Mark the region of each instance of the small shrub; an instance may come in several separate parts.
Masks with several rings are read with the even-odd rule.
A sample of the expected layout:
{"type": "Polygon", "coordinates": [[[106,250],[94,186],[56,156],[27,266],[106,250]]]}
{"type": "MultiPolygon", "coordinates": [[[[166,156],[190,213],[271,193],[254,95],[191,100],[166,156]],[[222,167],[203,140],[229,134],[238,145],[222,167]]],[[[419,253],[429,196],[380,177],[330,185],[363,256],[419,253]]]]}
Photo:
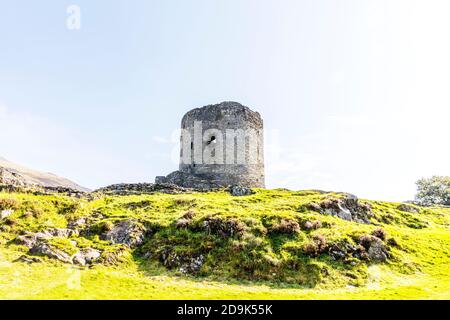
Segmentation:
{"type": "Polygon", "coordinates": [[[9,226],[4,225],[0,225],[0,231],[4,232],[7,233],[5,232],[9,232],[11,231],[11,227],[9,226]]]}
{"type": "Polygon", "coordinates": [[[112,246],[105,248],[101,255],[100,260],[100,262],[106,265],[117,265],[121,263],[126,261],[129,257],[129,253],[125,247],[120,245],[118,246],[112,246]]]}
{"type": "Polygon", "coordinates": [[[376,237],[372,235],[364,235],[360,237],[358,243],[364,247],[367,250],[371,247],[372,243],[379,241],[380,240],[376,237]]]}
{"type": "Polygon", "coordinates": [[[316,230],[322,228],[323,226],[322,222],[318,220],[312,222],[313,224],[313,229],[316,230]]]}
{"type": "Polygon", "coordinates": [[[43,205],[36,200],[25,200],[22,204],[23,210],[24,208],[25,213],[30,214],[31,214],[32,217],[36,218],[40,218],[44,213],[44,211],[41,206],[43,205]]]}
{"type": "Polygon", "coordinates": [[[361,245],[357,245],[353,254],[355,257],[361,260],[369,260],[369,256],[365,248],[361,245]]]}
{"type": "Polygon", "coordinates": [[[220,236],[224,238],[236,236],[240,236],[244,233],[247,228],[247,226],[239,220],[230,218],[226,219],[222,218],[208,217],[203,222],[203,227],[205,231],[209,234],[214,234],[220,236]]]}
{"type": "Polygon", "coordinates": [[[190,219],[184,218],[178,219],[175,223],[176,228],[183,229],[183,228],[186,229],[190,225],[192,221],[190,219]]]}
{"type": "Polygon", "coordinates": [[[325,237],[322,235],[318,234],[313,236],[313,241],[317,244],[319,252],[320,253],[324,252],[327,248],[327,241],[325,237]]]}
{"type": "Polygon", "coordinates": [[[17,224],[17,220],[7,217],[9,218],[5,218],[3,221],[3,222],[5,225],[13,227],[14,226],[17,224]]]}
{"type": "Polygon", "coordinates": [[[259,236],[266,236],[268,232],[267,228],[261,220],[251,217],[240,217],[239,220],[239,224],[241,224],[244,229],[242,230],[245,231],[245,235],[251,234],[259,236]]]}
{"type": "Polygon", "coordinates": [[[114,227],[115,226],[113,222],[111,221],[106,221],[102,223],[102,230],[106,232],[111,231],[114,227]]]}
{"type": "Polygon", "coordinates": [[[33,217],[36,218],[40,218],[44,213],[44,211],[40,208],[32,208],[34,209],[30,210],[32,214],[33,217]]]}
{"type": "Polygon", "coordinates": [[[153,203],[147,200],[141,200],[143,201],[131,202],[126,205],[126,207],[130,210],[134,210],[140,208],[146,208],[151,206],[152,204],[153,203]]]}
{"type": "Polygon", "coordinates": [[[175,222],[175,227],[179,229],[187,229],[191,224],[192,226],[192,220],[194,217],[196,212],[189,210],[179,219],[176,221],[175,222]]]}
{"type": "Polygon", "coordinates": [[[318,220],[314,220],[316,221],[306,221],[303,225],[304,229],[309,231],[312,230],[316,230],[322,228],[322,222],[318,220]]]}
{"type": "Polygon", "coordinates": [[[307,255],[312,256],[317,256],[318,254],[318,247],[316,243],[315,242],[311,242],[306,245],[305,245],[304,249],[304,253],[307,255]]]}
{"type": "Polygon", "coordinates": [[[59,201],[54,201],[54,204],[57,208],[59,214],[64,215],[68,215],[74,213],[80,208],[80,204],[78,202],[66,201],[67,202],[59,201]]]}
{"type": "Polygon", "coordinates": [[[404,212],[413,213],[419,213],[420,211],[420,209],[414,206],[406,204],[399,204],[401,205],[397,206],[397,209],[404,212]]]}
{"type": "Polygon", "coordinates": [[[187,207],[185,206],[191,207],[195,206],[196,202],[195,199],[177,198],[178,199],[173,199],[171,207],[175,207],[173,208],[180,207],[187,207]]]}
{"type": "Polygon", "coordinates": [[[182,217],[182,218],[187,219],[193,219],[196,214],[194,211],[190,210],[189,211],[185,213],[182,217]]]}
{"type": "Polygon", "coordinates": [[[390,238],[387,240],[387,244],[390,246],[396,247],[400,247],[400,246],[397,241],[393,238],[390,238]]]}
{"type": "Polygon", "coordinates": [[[322,235],[314,235],[312,240],[313,241],[305,245],[304,249],[304,253],[310,256],[314,257],[319,255],[327,251],[328,245],[327,247],[327,242],[326,238],[322,235]]]}
{"type": "Polygon", "coordinates": [[[391,224],[399,221],[400,220],[391,214],[389,213],[387,214],[383,214],[378,220],[386,224],[391,224]]]}
{"type": "Polygon", "coordinates": [[[381,228],[376,228],[378,229],[375,229],[372,233],[373,236],[378,238],[384,241],[386,240],[387,236],[387,232],[385,230],[381,228]]]}
{"type": "Polygon", "coordinates": [[[33,213],[30,211],[26,211],[25,213],[24,211],[23,218],[28,218],[33,216],[33,213]]]}
{"type": "Polygon", "coordinates": [[[290,234],[292,235],[300,232],[300,227],[298,223],[296,221],[288,219],[283,219],[277,224],[276,224],[272,227],[272,231],[279,233],[290,234]]]}
{"type": "Polygon", "coordinates": [[[320,204],[312,202],[308,204],[304,207],[308,210],[316,212],[321,212],[322,210],[322,208],[320,204]]]}
{"type": "Polygon", "coordinates": [[[0,199],[0,210],[13,210],[18,209],[20,205],[19,201],[13,198],[4,198],[0,199]]]}
{"type": "Polygon", "coordinates": [[[103,234],[108,232],[112,230],[114,227],[115,226],[113,222],[108,220],[107,220],[99,223],[90,227],[89,229],[90,233],[95,234],[103,234]]]}

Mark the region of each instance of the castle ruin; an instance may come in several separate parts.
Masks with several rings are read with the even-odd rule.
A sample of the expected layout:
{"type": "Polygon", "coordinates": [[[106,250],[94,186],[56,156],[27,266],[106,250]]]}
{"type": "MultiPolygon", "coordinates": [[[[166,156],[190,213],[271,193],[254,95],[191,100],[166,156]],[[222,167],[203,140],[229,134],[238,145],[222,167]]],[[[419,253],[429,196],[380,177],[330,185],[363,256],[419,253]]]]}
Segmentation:
{"type": "Polygon", "coordinates": [[[259,113],[251,110],[247,107],[235,102],[222,102],[222,103],[194,109],[185,114],[181,123],[180,152],[180,159],[179,170],[164,177],[156,177],[156,183],[168,183],[188,188],[208,189],[233,185],[261,188],[265,188],[264,163],[264,148],[263,121],[259,113]]]}

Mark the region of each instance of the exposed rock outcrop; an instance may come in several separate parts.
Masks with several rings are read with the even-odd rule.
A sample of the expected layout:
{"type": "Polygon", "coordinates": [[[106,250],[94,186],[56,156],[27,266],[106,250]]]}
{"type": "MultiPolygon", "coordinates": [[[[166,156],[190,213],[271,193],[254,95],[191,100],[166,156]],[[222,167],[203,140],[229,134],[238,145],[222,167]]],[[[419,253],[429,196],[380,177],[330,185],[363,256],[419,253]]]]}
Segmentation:
{"type": "Polygon", "coordinates": [[[232,196],[245,196],[254,194],[253,190],[249,188],[237,185],[236,185],[229,187],[229,191],[232,196]]]}
{"type": "Polygon", "coordinates": [[[370,235],[364,235],[356,239],[357,244],[352,244],[346,239],[334,243],[330,245],[328,249],[328,253],[332,259],[337,260],[351,261],[352,258],[369,261],[378,262],[383,262],[387,260],[389,256],[385,243],[380,239],[374,236],[370,235]]]}
{"type": "Polygon", "coordinates": [[[51,238],[52,236],[50,233],[46,232],[36,232],[38,233],[27,232],[25,235],[19,236],[16,238],[15,242],[20,245],[23,245],[30,249],[38,243],[38,242],[51,238]]]}
{"type": "Polygon", "coordinates": [[[357,222],[361,223],[370,224],[370,220],[374,215],[371,208],[370,204],[360,203],[358,197],[351,195],[349,195],[344,198],[333,198],[327,199],[319,203],[312,203],[307,205],[307,209],[315,211],[320,213],[338,217],[344,220],[357,222]]]}
{"type": "Polygon", "coordinates": [[[398,206],[397,209],[404,212],[413,213],[419,213],[420,211],[421,210],[417,207],[409,204],[403,203],[398,206]]]}
{"type": "Polygon", "coordinates": [[[187,273],[191,274],[195,274],[199,272],[205,261],[205,256],[202,254],[196,254],[193,256],[183,255],[174,251],[170,249],[166,249],[160,254],[159,259],[163,265],[169,269],[177,269],[181,272],[187,274],[187,273]]]}
{"type": "Polygon", "coordinates": [[[131,248],[134,248],[142,244],[146,236],[147,230],[142,224],[137,221],[133,220],[124,220],[115,225],[111,230],[107,232],[103,235],[103,239],[111,241],[114,244],[122,244],[126,245],[131,248]]]}
{"type": "Polygon", "coordinates": [[[50,229],[46,230],[46,233],[54,237],[61,237],[66,238],[79,235],[79,231],[71,229],[63,228],[52,228],[54,229],[50,229]]]}
{"type": "Polygon", "coordinates": [[[174,184],[168,183],[146,183],[126,184],[116,184],[112,185],[99,189],[95,190],[94,193],[98,193],[110,195],[132,195],[149,194],[160,193],[175,194],[193,192],[194,190],[178,186],[174,184]]]}
{"type": "Polygon", "coordinates": [[[70,255],[66,252],[47,243],[43,242],[38,242],[32,247],[31,247],[29,252],[32,254],[44,255],[54,259],[56,259],[66,263],[73,263],[73,256],[70,255]]]}
{"type": "Polygon", "coordinates": [[[75,230],[77,230],[86,226],[87,220],[86,218],[78,218],[78,219],[70,221],[68,224],[68,228],[75,230]]]}
{"type": "Polygon", "coordinates": [[[389,255],[385,246],[382,240],[374,236],[369,235],[365,235],[365,236],[360,237],[359,241],[360,245],[364,247],[366,250],[368,254],[369,259],[373,261],[382,262],[386,261],[389,255]]]}
{"type": "Polygon", "coordinates": [[[203,178],[200,176],[193,175],[185,172],[180,171],[176,171],[166,176],[158,176],[155,180],[156,184],[167,184],[177,186],[188,189],[193,189],[201,191],[211,190],[221,188],[221,185],[217,183],[210,179],[203,178]]]}
{"type": "Polygon", "coordinates": [[[101,255],[101,251],[96,249],[90,248],[84,248],[86,249],[81,249],[79,252],[74,255],[72,260],[74,264],[82,265],[83,266],[87,264],[91,264],[99,259],[101,255]]]}
{"type": "MultiPolygon", "coordinates": [[[[101,255],[101,251],[93,248],[85,248],[78,250],[75,254],[71,254],[53,244],[49,241],[54,238],[65,238],[78,235],[78,231],[67,229],[50,229],[43,232],[31,233],[33,232],[28,232],[24,235],[17,237],[15,241],[18,244],[23,245],[29,248],[29,253],[33,255],[41,255],[67,263],[82,265],[90,264],[98,260],[101,255]]],[[[19,260],[31,263],[37,260],[33,258],[23,259],[19,260]]],[[[73,241],[74,249],[76,243],[73,241]]]]}

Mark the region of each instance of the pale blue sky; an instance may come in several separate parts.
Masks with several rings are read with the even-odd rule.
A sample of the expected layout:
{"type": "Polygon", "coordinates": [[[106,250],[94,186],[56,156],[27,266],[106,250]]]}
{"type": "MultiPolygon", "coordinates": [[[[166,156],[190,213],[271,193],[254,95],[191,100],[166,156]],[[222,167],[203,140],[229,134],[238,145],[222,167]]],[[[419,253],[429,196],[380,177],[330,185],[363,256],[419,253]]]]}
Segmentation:
{"type": "Polygon", "coordinates": [[[414,183],[418,178],[435,174],[450,175],[450,156],[448,124],[450,103],[450,37],[450,2],[445,0],[169,0],[152,1],[84,0],[63,1],[0,0],[0,156],[33,168],[57,173],[90,188],[121,182],[153,181],[154,177],[178,169],[171,155],[175,149],[170,136],[178,127],[183,114],[192,108],[228,100],[238,101],[261,113],[265,121],[267,137],[266,172],[268,187],[310,188],[351,192],[365,198],[395,200],[411,199],[415,191],[414,183]],[[66,29],[67,8],[71,3],[81,7],[81,31],[66,29]]]}

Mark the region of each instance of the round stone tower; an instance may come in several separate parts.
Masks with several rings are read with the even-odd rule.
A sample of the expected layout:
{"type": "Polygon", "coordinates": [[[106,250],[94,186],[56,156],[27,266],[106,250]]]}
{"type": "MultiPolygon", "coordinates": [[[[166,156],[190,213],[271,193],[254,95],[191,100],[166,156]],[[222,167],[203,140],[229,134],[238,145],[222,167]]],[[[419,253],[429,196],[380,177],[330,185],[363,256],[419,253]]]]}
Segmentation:
{"type": "Polygon", "coordinates": [[[181,150],[180,171],[211,181],[220,185],[241,185],[251,187],[264,187],[264,154],[263,121],[259,113],[251,110],[247,107],[235,102],[224,102],[219,104],[191,110],[183,117],[181,125],[182,132],[181,143],[181,150]]]}
{"type": "Polygon", "coordinates": [[[194,109],[185,114],[181,123],[181,143],[179,171],[173,173],[166,177],[157,177],[157,182],[164,183],[173,183],[184,187],[201,188],[236,185],[248,187],[265,188],[263,121],[259,113],[251,110],[247,107],[235,102],[222,102],[222,103],[194,109]]]}

